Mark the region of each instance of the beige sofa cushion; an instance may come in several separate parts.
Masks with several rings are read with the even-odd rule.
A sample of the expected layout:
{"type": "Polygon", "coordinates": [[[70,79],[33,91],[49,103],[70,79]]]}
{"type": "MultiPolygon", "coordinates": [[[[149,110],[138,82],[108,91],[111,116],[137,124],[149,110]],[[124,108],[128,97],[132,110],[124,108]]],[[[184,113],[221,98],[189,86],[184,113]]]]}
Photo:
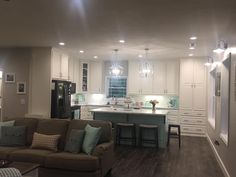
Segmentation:
{"type": "Polygon", "coordinates": [[[54,153],[47,156],[45,162],[45,167],[52,168],[64,169],[68,170],[85,171],[95,171],[99,169],[100,168],[99,163],[99,157],[87,155],[83,153],[76,154],[65,152],[61,152],[59,153],[54,153]]]}
{"type": "Polygon", "coordinates": [[[34,133],[33,140],[31,147],[33,149],[41,149],[50,150],[56,152],[58,148],[57,147],[59,139],[61,135],[43,135],[45,134],[34,133]]]}

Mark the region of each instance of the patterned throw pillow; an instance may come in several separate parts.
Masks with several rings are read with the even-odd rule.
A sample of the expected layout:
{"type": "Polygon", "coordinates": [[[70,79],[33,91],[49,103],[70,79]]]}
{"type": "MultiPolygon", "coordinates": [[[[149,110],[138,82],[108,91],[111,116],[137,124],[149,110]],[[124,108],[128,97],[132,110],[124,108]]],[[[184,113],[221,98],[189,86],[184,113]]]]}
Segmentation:
{"type": "Polygon", "coordinates": [[[33,149],[44,149],[54,151],[56,152],[57,150],[57,146],[59,141],[60,135],[47,135],[38,133],[34,133],[33,139],[31,147],[33,149]]]}

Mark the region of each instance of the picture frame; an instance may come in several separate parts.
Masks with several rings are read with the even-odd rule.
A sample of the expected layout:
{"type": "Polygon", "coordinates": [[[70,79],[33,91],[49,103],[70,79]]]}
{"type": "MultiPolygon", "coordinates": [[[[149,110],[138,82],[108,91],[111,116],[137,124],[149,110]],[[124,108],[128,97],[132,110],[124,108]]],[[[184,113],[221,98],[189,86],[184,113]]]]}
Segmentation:
{"type": "Polygon", "coordinates": [[[26,82],[17,82],[17,94],[26,94],[26,82]]]}
{"type": "Polygon", "coordinates": [[[15,83],[15,73],[6,73],[5,76],[5,83],[15,83]]]}

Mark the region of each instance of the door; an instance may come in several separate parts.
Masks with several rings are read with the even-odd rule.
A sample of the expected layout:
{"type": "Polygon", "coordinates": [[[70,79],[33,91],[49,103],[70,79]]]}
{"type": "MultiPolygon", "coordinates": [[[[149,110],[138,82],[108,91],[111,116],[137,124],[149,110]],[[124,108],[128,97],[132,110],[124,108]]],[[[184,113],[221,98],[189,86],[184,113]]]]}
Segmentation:
{"type": "Polygon", "coordinates": [[[166,66],[164,62],[160,61],[155,61],[154,64],[153,82],[153,93],[156,94],[165,94],[166,82],[165,84],[166,76],[166,66]]]}

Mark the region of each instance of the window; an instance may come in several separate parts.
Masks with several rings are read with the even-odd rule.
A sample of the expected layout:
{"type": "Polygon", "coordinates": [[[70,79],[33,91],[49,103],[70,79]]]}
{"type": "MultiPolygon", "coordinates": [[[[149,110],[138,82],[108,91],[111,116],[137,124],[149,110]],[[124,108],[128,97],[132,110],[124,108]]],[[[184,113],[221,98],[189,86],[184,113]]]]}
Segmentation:
{"type": "Polygon", "coordinates": [[[114,97],[118,98],[122,97],[126,97],[127,87],[127,78],[125,77],[108,77],[107,80],[107,97],[114,97]]]}

